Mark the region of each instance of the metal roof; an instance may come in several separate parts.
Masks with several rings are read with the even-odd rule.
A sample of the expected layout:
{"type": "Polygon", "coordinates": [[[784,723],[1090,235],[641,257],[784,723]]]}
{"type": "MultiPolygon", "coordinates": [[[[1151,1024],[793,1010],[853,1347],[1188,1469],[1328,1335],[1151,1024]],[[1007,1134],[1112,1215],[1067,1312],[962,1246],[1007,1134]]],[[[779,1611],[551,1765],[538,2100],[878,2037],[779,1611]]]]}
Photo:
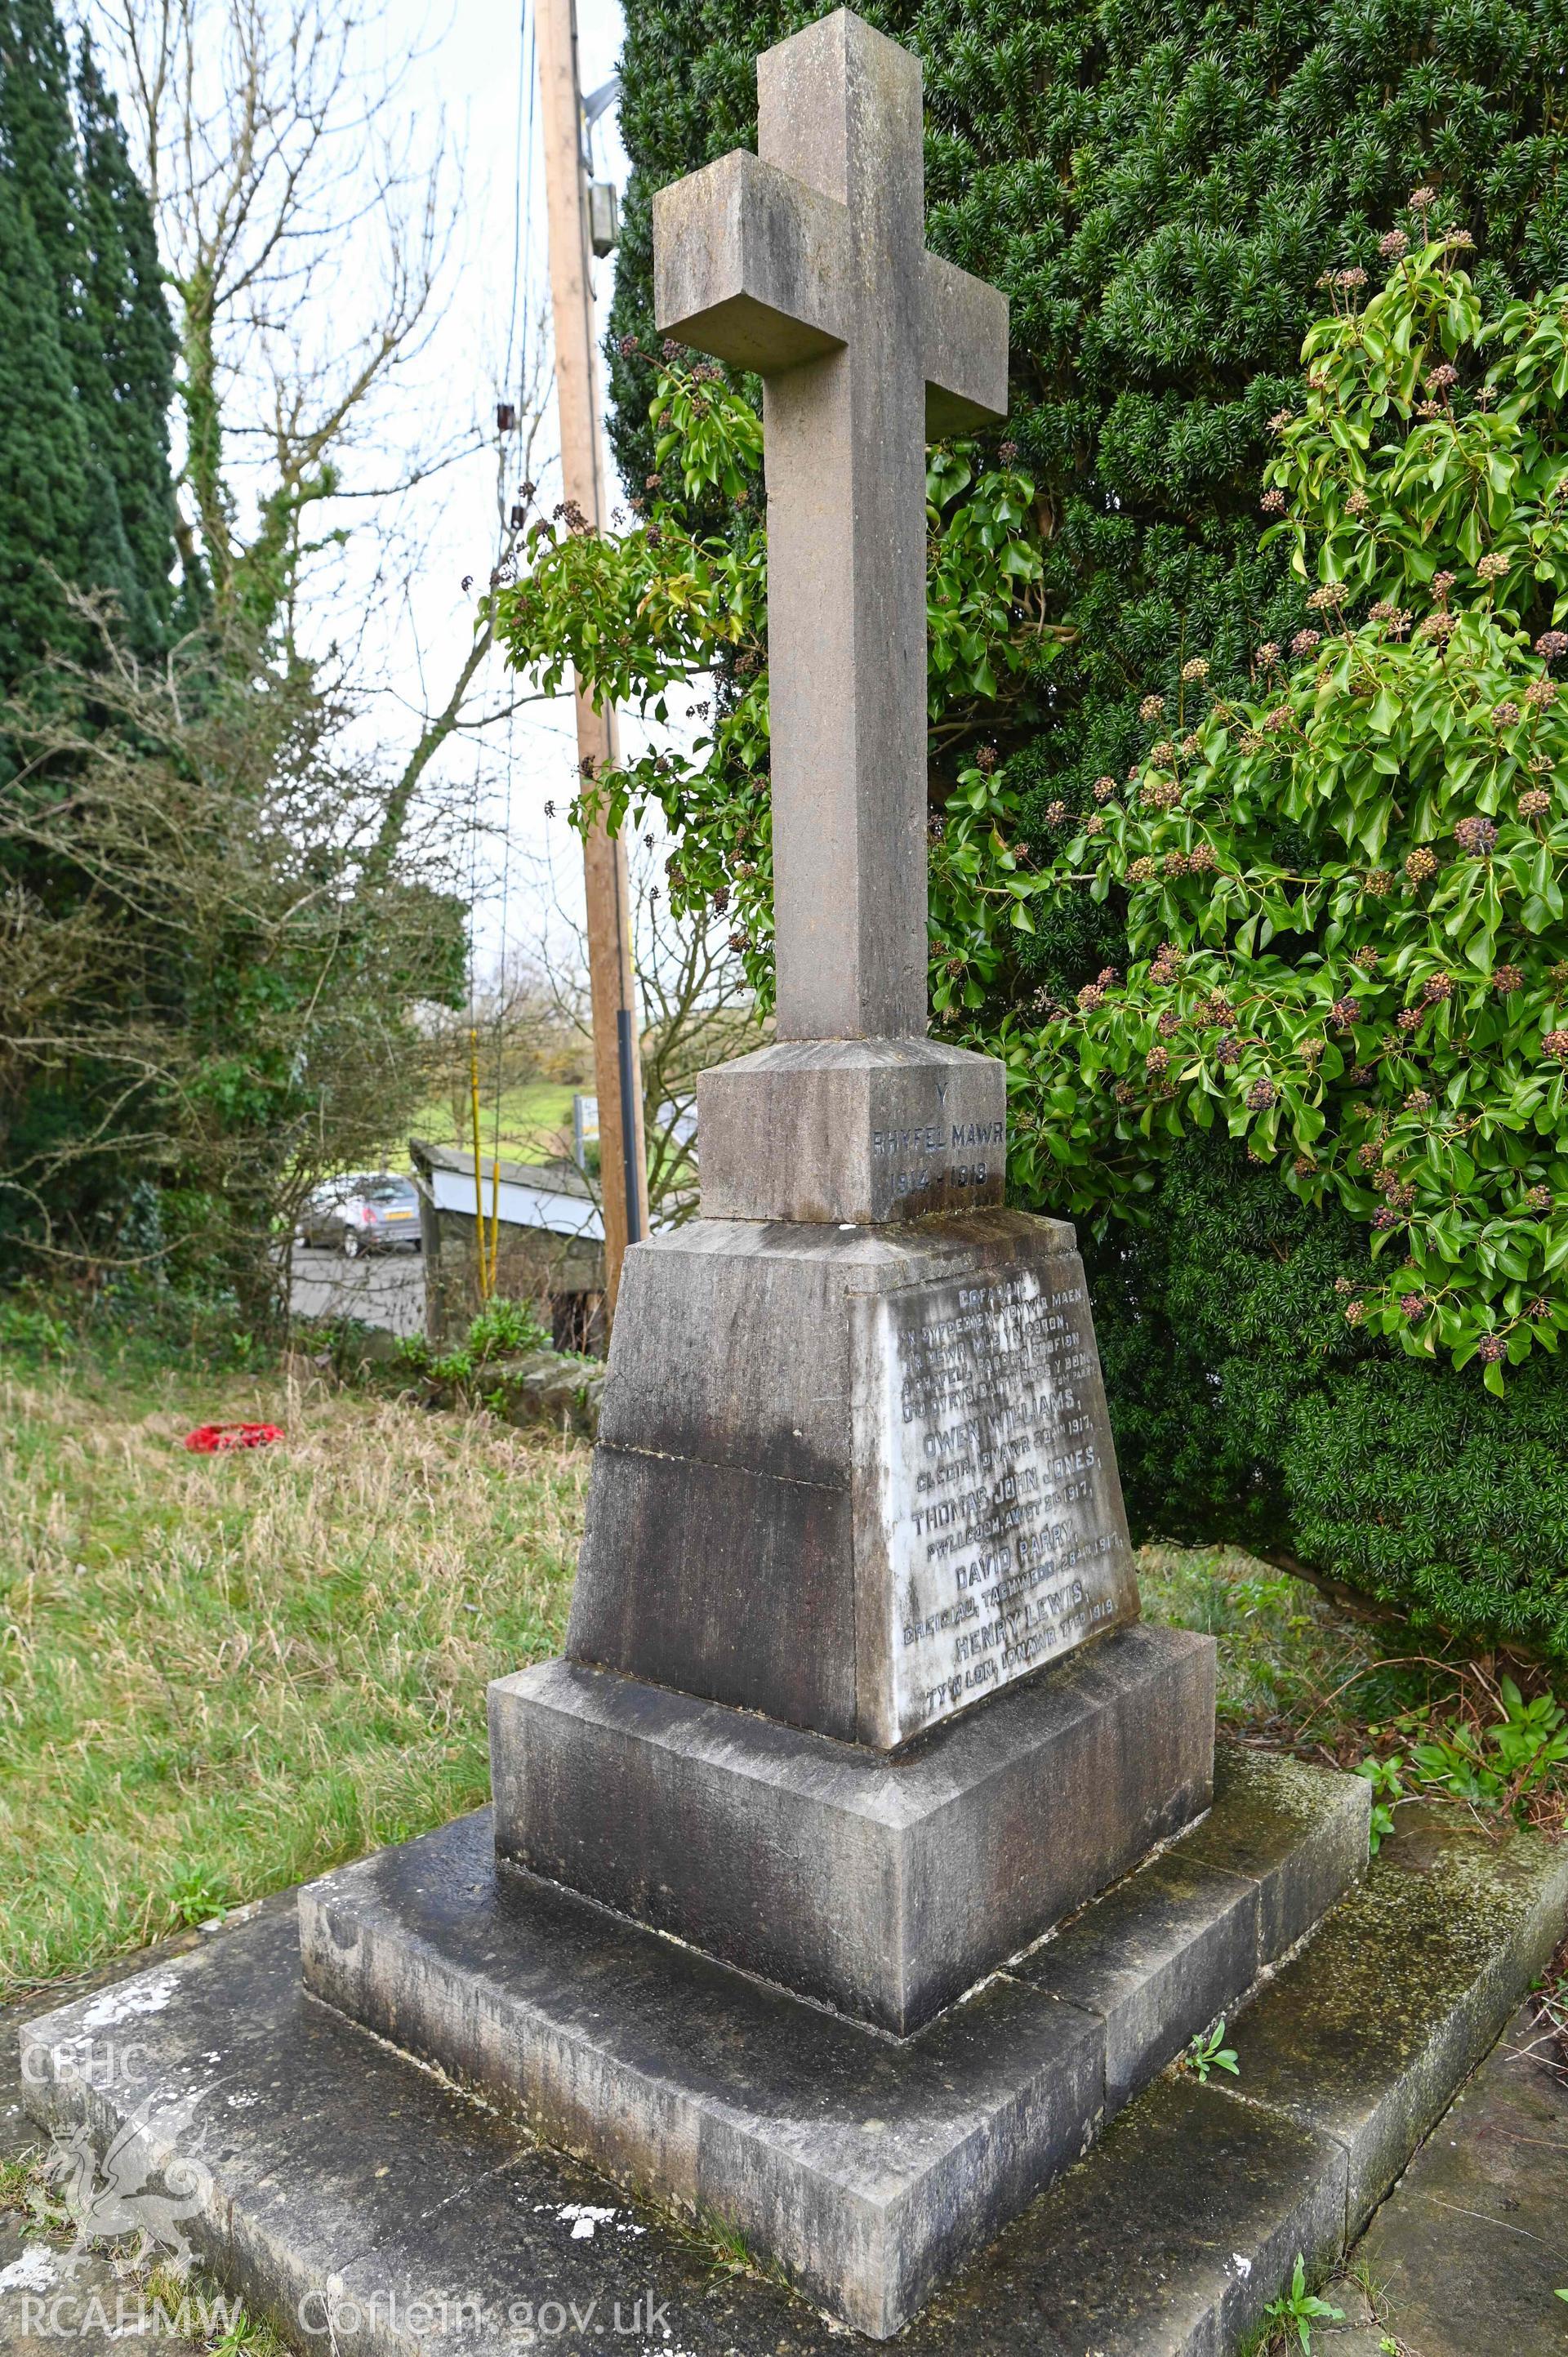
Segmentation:
{"type": "MultiPolygon", "coordinates": [[[[597,1205],[584,1196],[508,1177],[504,1163],[494,1191],[499,1222],[527,1227],[600,1243],[604,1241],[603,1219],[597,1205]]],[[[472,1157],[466,1171],[437,1165],[430,1168],[424,1177],[427,1189],[436,1208],[475,1215],[475,1194],[472,1157]]],[[[488,1163],[482,1164],[480,1183],[485,1216],[491,1215],[492,1177],[488,1163]]]]}
{"type": "MultiPolygon", "coordinates": [[[[480,1184],[486,1217],[490,1216],[493,1171],[499,1222],[603,1244],[603,1219],[585,1176],[575,1164],[558,1159],[542,1163],[502,1161],[493,1166],[489,1158],[480,1158],[480,1184]]],[[[473,1153],[417,1138],[408,1141],[417,1183],[437,1208],[473,1216],[476,1209],[473,1153]]]]}

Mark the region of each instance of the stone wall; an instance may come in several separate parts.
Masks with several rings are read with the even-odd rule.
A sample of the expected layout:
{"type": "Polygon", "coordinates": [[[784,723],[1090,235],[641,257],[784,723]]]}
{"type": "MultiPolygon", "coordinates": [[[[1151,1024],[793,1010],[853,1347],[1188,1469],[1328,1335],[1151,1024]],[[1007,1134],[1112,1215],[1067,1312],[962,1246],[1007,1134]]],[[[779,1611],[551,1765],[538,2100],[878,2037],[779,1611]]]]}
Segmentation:
{"type": "MultiPolygon", "coordinates": [[[[604,1256],[600,1243],[503,1222],[498,1227],[495,1293],[509,1299],[539,1301],[557,1348],[598,1352],[603,1351],[604,1256]]],[[[441,1347],[461,1336],[480,1306],[474,1215],[435,1206],[421,1199],[422,1238],[426,1271],[426,1334],[432,1342],[441,1347]]]]}

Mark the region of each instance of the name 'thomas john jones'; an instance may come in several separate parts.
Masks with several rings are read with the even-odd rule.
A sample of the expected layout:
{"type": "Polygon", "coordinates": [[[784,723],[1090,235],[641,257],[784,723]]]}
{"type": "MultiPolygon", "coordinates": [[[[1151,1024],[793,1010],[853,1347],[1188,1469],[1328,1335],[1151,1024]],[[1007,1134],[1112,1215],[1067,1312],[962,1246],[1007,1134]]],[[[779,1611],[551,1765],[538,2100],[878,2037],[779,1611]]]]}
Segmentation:
{"type": "Polygon", "coordinates": [[[1119,1611],[1114,1563],[1126,1547],[1119,1516],[1107,1511],[1099,1488],[1103,1467],[1093,1353],[1080,1275],[1042,1285],[1034,1271],[945,1287],[903,1324],[896,1343],[897,1428],[905,1435],[895,1549],[902,1572],[901,1651],[923,1718],[945,1714],[1034,1669],[1093,1632],[1119,1611]]]}

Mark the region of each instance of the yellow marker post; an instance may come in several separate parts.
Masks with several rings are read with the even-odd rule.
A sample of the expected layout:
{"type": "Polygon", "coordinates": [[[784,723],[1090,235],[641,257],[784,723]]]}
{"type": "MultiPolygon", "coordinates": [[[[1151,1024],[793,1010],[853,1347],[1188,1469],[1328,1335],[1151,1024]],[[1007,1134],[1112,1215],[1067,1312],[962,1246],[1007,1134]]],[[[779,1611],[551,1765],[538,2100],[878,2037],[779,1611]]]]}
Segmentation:
{"type": "Polygon", "coordinates": [[[479,1078],[477,1029],[471,1028],[469,1035],[470,1051],[470,1085],[474,1149],[474,1179],[476,1208],[476,1247],[478,1297],[481,1304],[488,1299],[489,1291],[489,1274],[487,1262],[485,1217],[481,1169],[479,1078]]]}
{"type": "Polygon", "coordinates": [[[493,1144],[491,1178],[491,1199],[489,1267],[489,1289],[493,1296],[497,1280],[499,1262],[499,1114],[498,1106],[497,1133],[493,1144]]]}

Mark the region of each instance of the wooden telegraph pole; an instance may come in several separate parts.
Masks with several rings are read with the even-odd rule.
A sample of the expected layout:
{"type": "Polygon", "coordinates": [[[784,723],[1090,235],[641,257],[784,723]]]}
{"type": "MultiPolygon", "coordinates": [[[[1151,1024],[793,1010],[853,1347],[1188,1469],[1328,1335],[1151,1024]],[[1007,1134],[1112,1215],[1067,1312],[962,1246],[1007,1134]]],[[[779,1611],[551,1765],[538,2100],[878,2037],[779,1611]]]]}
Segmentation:
{"type": "MultiPolygon", "coordinates": [[[[597,358],[589,266],[590,242],[583,116],[578,77],[575,0],[535,0],[555,367],[564,493],[596,530],[605,525],[606,505],[597,358]]],[[[597,1092],[608,1307],[612,1318],[625,1250],[647,1234],[646,1162],[629,886],[624,843],[609,836],[600,820],[585,837],[585,871],[596,1082],[597,1092]]],[[[618,757],[614,710],[596,711],[578,681],[575,702],[577,746],[585,774],[598,775],[618,757]]]]}

